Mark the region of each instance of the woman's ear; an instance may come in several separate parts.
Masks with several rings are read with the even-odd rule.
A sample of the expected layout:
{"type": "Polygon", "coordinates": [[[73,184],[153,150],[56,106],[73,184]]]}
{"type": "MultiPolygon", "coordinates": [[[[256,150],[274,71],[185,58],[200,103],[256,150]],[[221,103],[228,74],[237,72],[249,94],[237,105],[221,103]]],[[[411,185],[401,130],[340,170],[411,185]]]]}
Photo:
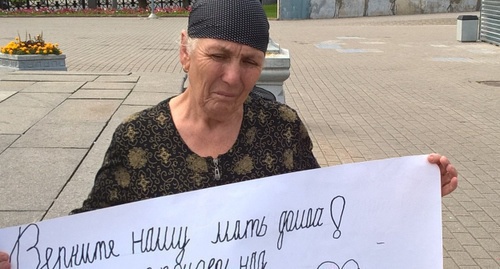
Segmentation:
{"type": "Polygon", "coordinates": [[[184,29],[181,33],[180,52],[179,51],[180,62],[182,65],[183,71],[187,73],[189,71],[190,61],[190,56],[188,50],[188,38],[187,34],[185,30],[184,29]]]}

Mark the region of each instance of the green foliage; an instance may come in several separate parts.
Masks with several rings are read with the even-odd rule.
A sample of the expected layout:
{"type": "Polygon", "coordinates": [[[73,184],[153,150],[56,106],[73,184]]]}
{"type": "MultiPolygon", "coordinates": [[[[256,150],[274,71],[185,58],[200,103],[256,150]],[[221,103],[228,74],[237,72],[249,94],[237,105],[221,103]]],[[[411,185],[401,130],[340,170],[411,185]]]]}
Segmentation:
{"type": "Polygon", "coordinates": [[[10,0],[10,5],[14,7],[20,6],[24,6],[22,5],[26,4],[26,0],[10,0]]]}
{"type": "Polygon", "coordinates": [[[263,5],[263,7],[268,18],[271,19],[276,19],[277,17],[277,4],[265,4],[267,5],[263,5]]]}

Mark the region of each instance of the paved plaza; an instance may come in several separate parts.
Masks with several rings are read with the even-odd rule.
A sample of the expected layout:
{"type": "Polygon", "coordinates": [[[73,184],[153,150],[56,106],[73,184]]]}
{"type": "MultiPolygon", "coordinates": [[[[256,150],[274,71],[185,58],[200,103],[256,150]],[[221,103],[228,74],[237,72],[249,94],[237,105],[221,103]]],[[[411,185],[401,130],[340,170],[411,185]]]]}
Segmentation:
{"type": "MultiPolygon", "coordinates": [[[[456,37],[456,19],[459,14],[426,15],[294,21],[271,21],[271,38],[291,53],[291,76],[284,84],[286,103],[298,111],[308,128],[314,143],[314,152],[321,165],[325,166],[434,152],[439,152],[448,156],[459,171],[459,189],[443,199],[444,268],[500,268],[500,47],[483,42],[457,42],[456,37]]],[[[70,210],[79,206],[88,193],[114,130],[123,118],[179,92],[183,72],[178,62],[178,43],[180,32],[187,24],[187,18],[162,18],[155,20],[143,18],[0,18],[0,44],[4,46],[18,34],[42,32],[48,42],[57,42],[67,57],[68,72],[14,72],[4,68],[0,69],[0,220],[0,228],[67,215],[70,210]]]]}

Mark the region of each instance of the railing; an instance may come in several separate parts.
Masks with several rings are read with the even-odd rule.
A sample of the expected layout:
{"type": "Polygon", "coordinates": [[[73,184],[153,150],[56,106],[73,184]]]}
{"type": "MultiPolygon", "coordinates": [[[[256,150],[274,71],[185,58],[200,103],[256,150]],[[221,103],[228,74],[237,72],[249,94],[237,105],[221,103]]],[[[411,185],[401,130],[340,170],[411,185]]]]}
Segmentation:
{"type": "MultiPolygon", "coordinates": [[[[4,10],[12,10],[28,8],[41,9],[45,8],[54,10],[61,9],[76,9],[99,8],[119,9],[130,8],[137,8],[142,7],[144,8],[149,5],[151,0],[0,0],[0,8],[4,10]]],[[[154,0],[155,7],[160,8],[172,8],[181,7],[188,8],[191,4],[192,0],[154,0]]]]}

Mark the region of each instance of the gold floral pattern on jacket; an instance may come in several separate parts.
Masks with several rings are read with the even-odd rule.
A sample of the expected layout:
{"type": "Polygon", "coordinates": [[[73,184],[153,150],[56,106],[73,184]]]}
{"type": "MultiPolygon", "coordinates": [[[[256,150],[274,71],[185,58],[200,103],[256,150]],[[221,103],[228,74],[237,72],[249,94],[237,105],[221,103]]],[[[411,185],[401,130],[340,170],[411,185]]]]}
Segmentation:
{"type": "Polygon", "coordinates": [[[140,200],[264,177],[320,167],[312,153],[312,143],[305,127],[295,110],[283,104],[266,100],[251,94],[244,103],[244,116],[237,139],[230,150],[214,159],[210,157],[201,157],[190,150],[178,133],[173,122],[169,105],[170,99],[164,100],[155,106],[134,114],[117,127],[105,156],[102,166],[96,176],[95,182],[91,192],[81,208],[71,211],[76,213],[140,200]],[[216,180],[216,170],[220,172],[220,178],[216,180]]]}
{"type": "Polygon", "coordinates": [[[134,147],[129,151],[128,156],[129,162],[132,167],[132,168],[137,169],[144,167],[146,164],[147,163],[146,152],[144,149],[136,147],[134,147]]]}

